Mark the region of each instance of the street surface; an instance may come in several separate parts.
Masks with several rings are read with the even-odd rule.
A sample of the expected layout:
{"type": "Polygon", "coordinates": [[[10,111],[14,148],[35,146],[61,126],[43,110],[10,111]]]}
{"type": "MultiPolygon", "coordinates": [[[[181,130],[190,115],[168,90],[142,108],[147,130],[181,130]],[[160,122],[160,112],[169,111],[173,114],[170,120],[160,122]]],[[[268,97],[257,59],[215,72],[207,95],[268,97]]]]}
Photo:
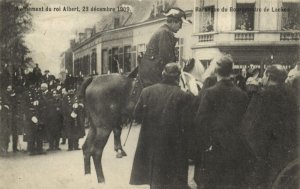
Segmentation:
{"type": "MultiPolygon", "coordinates": [[[[129,182],[132,165],[140,128],[139,126],[133,126],[126,145],[124,148],[128,156],[118,159],[115,156],[116,154],[113,149],[113,133],[110,137],[104,151],[102,159],[103,170],[106,180],[105,184],[98,184],[92,160],[91,168],[92,172],[90,175],[84,175],[83,156],[81,151],[67,151],[67,145],[60,145],[61,151],[52,151],[44,155],[29,156],[28,153],[22,152],[13,153],[11,149],[11,144],[10,142],[9,152],[7,157],[0,157],[0,189],[147,189],[150,187],[146,185],[140,186],[132,186],[128,184],[129,182]]],[[[193,179],[192,181],[193,171],[193,166],[190,166],[189,173],[189,183],[192,188],[196,188],[193,179]]],[[[124,128],[122,134],[122,141],[124,142],[129,128],[124,128]]],[[[21,135],[19,148],[26,149],[27,144],[22,141],[21,135]]],[[[83,143],[84,139],[80,139],[80,147],[83,143]]],[[[44,144],[44,149],[48,149],[48,144],[44,144]]]]}

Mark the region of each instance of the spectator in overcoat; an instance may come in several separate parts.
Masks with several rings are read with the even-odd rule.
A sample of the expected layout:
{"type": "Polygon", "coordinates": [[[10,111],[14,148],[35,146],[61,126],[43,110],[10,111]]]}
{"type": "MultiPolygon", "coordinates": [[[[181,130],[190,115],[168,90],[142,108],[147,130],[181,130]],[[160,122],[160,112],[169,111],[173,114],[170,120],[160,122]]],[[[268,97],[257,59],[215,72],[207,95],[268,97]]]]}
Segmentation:
{"type": "Polygon", "coordinates": [[[9,105],[4,103],[2,100],[1,95],[0,98],[0,156],[3,155],[7,155],[7,153],[9,141],[10,130],[9,125],[9,115],[8,117],[9,111],[9,105]]]}
{"type": "Polygon", "coordinates": [[[202,95],[200,104],[195,119],[196,148],[195,174],[194,178],[199,188],[234,188],[238,189],[245,188],[247,184],[246,179],[246,173],[250,167],[248,161],[251,156],[251,154],[244,145],[244,141],[239,133],[240,123],[247,106],[247,95],[240,89],[234,85],[230,78],[230,74],[232,73],[233,63],[231,57],[223,55],[216,62],[216,69],[217,83],[211,87],[204,90],[202,95]]]}
{"type": "Polygon", "coordinates": [[[9,122],[9,127],[11,131],[10,133],[12,134],[12,142],[13,152],[15,152],[19,151],[17,147],[18,145],[18,132],[17,117],[17,113],[18,101],[16,92],[13,89],[11,85],[10,84],[7,88],[6,92],[5,90],[3,97],[4,96],[3,100],[9,107],[9,112],[8,116],[9,122]]]}
{"type": "Polygon", "coordinates": [[[247,110],[243,123],[243,132],[251,148],[256,155],[257,161],[255,165],[255,169],[252,175],[252,188],[262,189],[271,187],[272,183],[279,172],[281,170],[291,161],[295,159],[299,153],[298,151],[299,147],[299,131],[297,123],[297,115],[299,111],[297,108],[296,98],[291,88],[285,85],[284,82],[287,76],[286,70],[280,65],[272,65],[267,68],[262,79],[263,90],[253,97],[247,110]]]}
{"type": "Polygon", "coordinates": [[[0,79],[1,79],[0,83],[1,81],[1,87],[0,85],[1,89],[0,87],[1,90],[0,91],[1,93],[6,90],[8,85],[10,85],[10,83],[11,75],[9,71],[8,64],[4,64],[3,68],[2,69],[1,77],[0,79]]]}
{"type": "Polygon", "coordinates": [[[182,189],[187,188],[188,164],[186,134],[186,126],[182,116],[187,104],[190,100],[190,95],[182,91],[178,85],[180,73],[180,70],[177,64],[173,63],[168,63],[163,73],[163,81],[159,83],[143,89],[135,110],[135,119],[142,124],[131,175],[130,184],[136,185],[149,184],[151,189],[182,189]]]}
{"type": "Polygon", "coordinates": [[[256,68],[251,68],[247,71],[251,74],[250,78],[249,76],[246,82],[246,89],[249,99],[250,101],[252,97],[252,96],[258,92],[260,90],[261,86],[261,79],[259,77],[260,70],[258,68],[254,69],[256,68]]]}
{"type": "Polygon", "coordinates": [[[54,87],[55,79],[54,75],[51,75],[49,70],[45,70],[44,73],[44,75],[42,77],[42,82],[47,84],[48,88],[48,90],[52,90],[55,86],[54,87]]]}
{"type": "Polygon", "coordinates": [[[33,73],[32,71],[33,75],[33,82],[35,82],[36,86],[39,86],[41,82],[42,76],[42,74],[41,69],[40,69],[38,64],[35,65],[37,66],[33,68],[33,73]]]}

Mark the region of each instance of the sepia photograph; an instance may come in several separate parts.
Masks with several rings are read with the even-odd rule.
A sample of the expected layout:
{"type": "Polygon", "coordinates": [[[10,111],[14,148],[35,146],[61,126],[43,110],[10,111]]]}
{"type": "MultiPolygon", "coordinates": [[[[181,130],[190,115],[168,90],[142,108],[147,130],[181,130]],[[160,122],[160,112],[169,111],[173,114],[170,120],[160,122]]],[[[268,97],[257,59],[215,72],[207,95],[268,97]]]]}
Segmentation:
{"type": "Polygon", "coordinates": [[[300,189],[300,0],[0,0],[0,189],[237,189],[300,189]]]}

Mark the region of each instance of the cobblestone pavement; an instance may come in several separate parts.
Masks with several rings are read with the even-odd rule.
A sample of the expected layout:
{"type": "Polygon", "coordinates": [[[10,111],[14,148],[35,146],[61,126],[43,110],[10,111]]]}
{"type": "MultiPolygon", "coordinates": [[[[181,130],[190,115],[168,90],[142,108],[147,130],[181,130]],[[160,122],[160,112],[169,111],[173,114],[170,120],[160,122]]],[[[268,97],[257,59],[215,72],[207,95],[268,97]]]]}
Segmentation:
{"type": "MultiPolygon", "coordinates": [[[[140,128],[138,125],[132,128],[128,141],[124,149],[127,152],[128,156],[121,159],[115,158],[115,153],[113,150],[113,137],[111,135],[104,151],[102,160],[103,168],[106,180],[106,184],[98,184],[96,178],[94,167],[92,165],[92,171],[91,175],[84,175],[83,158],[82,151],[67,151],[67,145],[61,145],[62,151],[57,151],[49,152],[45,155],[30,156],[24,152],[19,152],[15,153],[11,152],[11,143],[8,155],[7,157],[0,157],[0,189],[148,189],[150,186],[132,186],[128,184],[130,176],[131,168],[136,147],[140,128]]],[[[189,184],[195,189],[195,184],[192,180],[193,170],[193,166],[190,166],[189,175],[189,184]]],[[[19,149],[26,149],[27,144],[22,141],[21,135],[19,149]]],[[[125,128],[124,127],[122,135],[122,140],[123,142],[129,129],[125,128]]],[[[84,143],[84,139],[80,139],[80,144],[84,143]]],[[[44,149],[47,149],[48,144],[44,144],[44,149]]]]}

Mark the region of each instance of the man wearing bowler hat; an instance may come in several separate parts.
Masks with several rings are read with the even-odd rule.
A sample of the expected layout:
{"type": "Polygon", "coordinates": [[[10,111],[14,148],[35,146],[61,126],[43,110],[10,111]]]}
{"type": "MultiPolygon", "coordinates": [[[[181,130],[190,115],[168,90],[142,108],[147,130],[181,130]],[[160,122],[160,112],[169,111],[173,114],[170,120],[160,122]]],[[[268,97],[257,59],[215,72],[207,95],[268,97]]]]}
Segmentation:
{"type": "Polygon", "coordinates": [[[162,78],[161,74],[166,64],[173,62],[176,62],[175,47],[178,40],[173,34],[176,33],[182,28],[182,24],[183,22],[187,23],[191,23],[191,21],[186,20],[186,16],[184,11],[178,8],[171,8],[163,15],[167,16],[167,22],[156,31],[151,38],[147,46],[145,54],[142,59],[141,63],[139,66],[139,76],[141,80],[144,88],[154,84],[160,82],[162,78]]]}
{"type": "Polygon", "coordinates": [[[135,120],[142,123],[142,124],[131,175],[130,184],[135,185],[142,185],[146,184],[150,185],[150,189],[184,189],[188,188],[187,182],[188,170],[188,164],[186,140],[185,139],[187,125],[183,115],[186,110],[187,105],[190,101],[191,96],[180,89],[179,84],[179,80],[181,71],[177,63],[170,63],[166,65],[162,75],[162,81],[158,83],[143,89],[135,110],[135,120]]]}

